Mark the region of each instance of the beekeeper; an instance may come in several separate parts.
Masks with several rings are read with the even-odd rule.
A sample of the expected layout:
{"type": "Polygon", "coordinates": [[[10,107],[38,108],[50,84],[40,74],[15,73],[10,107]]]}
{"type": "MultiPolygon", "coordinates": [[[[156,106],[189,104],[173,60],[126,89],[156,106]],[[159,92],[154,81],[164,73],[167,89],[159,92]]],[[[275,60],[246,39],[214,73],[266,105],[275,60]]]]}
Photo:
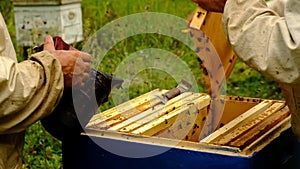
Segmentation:
{"type": "Polygon", "coordinates": [[[275,0],[267,3],[263,0],[192,0],[210,11],[224,12],[223,15],[223,26],[228,39],[234,51],[239,58],[250,66],[266,76],[274,80],[280,84],[286,101],[291,111],[291,123],[293,131],[300,142],[300,9],[300,0],[275,0]]]}
{"type": "Polygon", "coordinates": [[[22,168],[22,153],[24,142],[25,131],[27,127],[51,113],[59,101],[65,88],[82,86],[89,76],[91,57],[90,55],[77,51],[56,51],[53,42],[52,37],[48,36],[45,39],[45,43],[44,47],[45,51],[34,54],[27,60],[17,64],[16,54],[1,13],[0,14],[0,86],[1,90],[0,95],[0,169],[22,168]],[[72,80],[76,75],[76,79],[72,80]]]}

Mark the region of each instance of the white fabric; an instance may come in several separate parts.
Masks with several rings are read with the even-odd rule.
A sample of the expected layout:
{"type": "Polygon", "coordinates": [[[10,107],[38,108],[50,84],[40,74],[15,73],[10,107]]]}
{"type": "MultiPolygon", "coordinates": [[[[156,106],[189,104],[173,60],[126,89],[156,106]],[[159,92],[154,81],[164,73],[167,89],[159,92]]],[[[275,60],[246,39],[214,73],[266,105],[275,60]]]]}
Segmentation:
{"type": "MultiPolygon", "coordinates": [[[[244,61],[250,66],[270,78],[281,84],[283,90],[285,94],[285,98],[292,113],[292,127],[294,132],[300,141],[300,57],[300,0],[287,0],[283,7],[284,15],[280,16],[277,12],[269,8],[264,0],[228,0],[225,6],[223,18],[224,29],[228,39],[238,57],[244,61]]],[[[272,4],[275,6],[280,6],[280,4],[284,4],[282,1],[277,1],[278,5],[272,4]]]]}
{"type": "Polygon", "coordinates": [[[44,117],[50,114],[58,103],[63,93],[63,76],[60,63],[55,57],[46,51],[35,54],[30,57],[29,60],[17,63],[16,55],[4,21],[0,14],[0,98],[0,169],[21,168],[22,166],[22,153],[24,142],[24,134],[27,127],[44,117]]]}
{"type": "Polygon", "coordinates": [[[284,13],[285,5],[287,1],[288,0],[270,0],[272,1],[268,1],[267,4],[269,8],[270,8],[279,14],[279,16],[284,16],[284,13]]]}
{"type": "Polygon", "coordinates": [[[3,18],[1,12],[0,14],[0,40],[1,38],[0,45],[0,54],[4,56],[8,56],[9,57],[15,61],[17,61],[16,54],[10,37],[3,18]]]}

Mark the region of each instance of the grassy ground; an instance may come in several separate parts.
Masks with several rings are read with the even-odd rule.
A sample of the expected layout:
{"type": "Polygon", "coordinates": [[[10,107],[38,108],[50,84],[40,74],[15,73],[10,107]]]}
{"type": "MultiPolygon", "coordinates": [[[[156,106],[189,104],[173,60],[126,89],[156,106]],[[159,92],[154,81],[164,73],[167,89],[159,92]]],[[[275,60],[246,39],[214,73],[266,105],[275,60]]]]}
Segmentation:
{"type": "MultiPolygon", "coordinates": [[[[113,20],[130,14],[149,11],[154,12],[163,12],[175,15],[186,19],[195,9],[196,5],[189,0],[126,0],[122,1],[116,0],[83,0],[82,4],[84,36],[85,40],[81,43],[74,44],[79,50],[87,39],[103,26],[113,20]]],[[[162,49],[174,53],[188,65],[196,79],[199,86],[199,91],[205,91],[203,81],[201,77],[201,70],[199,66],[196,57],[193,52],[184,45],[174,39],[160,35],[148,35],[150,34],[131,37],[119,43],[112,49],[108,53],[101,64],[98,68],[101,70],[112,73],[116,70],[117,66],[126,58],[127,54],[151,47],[162,49]]],[[[23,168],[62,168],[61,149],[61,142],[51,137],[43,128],[40,123],[32,125],[27,131],[26,141],[23,158],[24,163],[23,168]]],[[[264,78],[258,73],[247,67],[245,64],[238,61],[231,76],[227,81],[227,94],[232,95],[276,99],[281,99],[280,88],[273,82],[264,78]]],[[[148,69],[139,73],[136,78],[143,79],[141,83],[130,85],[130,97],[134,97],[158,87],[161,88],[168,88],[173,87],[175,83],[174,79],[170,78],[168,74],[152,69],[148,69]]],[[[6,21],[14,43],[16,45],[16,37],[12,10],[13,6],[9,0],[0,0],[0,9],[6,21]]],[[[110,101],[100,108],[103,110],[113,106],[113,104],[110,97],[110,101]]],[[[22,48],[15,47],[17,50],[19,62],[22,60],[22,48]]]]}

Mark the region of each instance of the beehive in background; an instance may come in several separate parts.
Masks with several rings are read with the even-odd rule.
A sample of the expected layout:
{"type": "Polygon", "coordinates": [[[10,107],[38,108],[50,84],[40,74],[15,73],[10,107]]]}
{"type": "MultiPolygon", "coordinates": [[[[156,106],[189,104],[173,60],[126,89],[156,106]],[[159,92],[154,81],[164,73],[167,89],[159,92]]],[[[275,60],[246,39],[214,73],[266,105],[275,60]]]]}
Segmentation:
{"type": "Polygon", "coordinates": [[[68,43],[80,42],[83,38],[81,4],[81,0],[48,0],[50,1],[42,0],[12,0],[14,6],[14,10],[16,30],[17,40],[18,46],[22,46],[26,47],[38,45],[43,43],[43,40],[46,35],[60,36],[68,43]]]}

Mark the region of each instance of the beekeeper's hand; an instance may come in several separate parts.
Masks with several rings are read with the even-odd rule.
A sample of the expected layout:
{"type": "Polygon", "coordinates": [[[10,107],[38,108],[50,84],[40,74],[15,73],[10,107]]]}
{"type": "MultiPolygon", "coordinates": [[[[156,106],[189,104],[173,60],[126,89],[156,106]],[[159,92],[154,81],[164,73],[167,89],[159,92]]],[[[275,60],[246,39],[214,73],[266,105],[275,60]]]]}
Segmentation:
{"type": "Polygon", "coordinates": [[[64,76],[64,84],[65,88],[76,88],[84,86],[85,82],[90,78],[89,73],[91,69],[91,56],[88,54],[80,51],[74,50],[56,50],[54,46],[53,38],[50,36],[46,36],[44,42],[44,49],[54,55],[60,62],[62,67],[62,71],[64,76]]]}
{"type": "Polygon", "coordinates": [[[224,8],[225,5],[227,0],[191,0],[196,3],[201,7],[207,10],[207,11],[216,12],[223,12],[224,8]]]}

